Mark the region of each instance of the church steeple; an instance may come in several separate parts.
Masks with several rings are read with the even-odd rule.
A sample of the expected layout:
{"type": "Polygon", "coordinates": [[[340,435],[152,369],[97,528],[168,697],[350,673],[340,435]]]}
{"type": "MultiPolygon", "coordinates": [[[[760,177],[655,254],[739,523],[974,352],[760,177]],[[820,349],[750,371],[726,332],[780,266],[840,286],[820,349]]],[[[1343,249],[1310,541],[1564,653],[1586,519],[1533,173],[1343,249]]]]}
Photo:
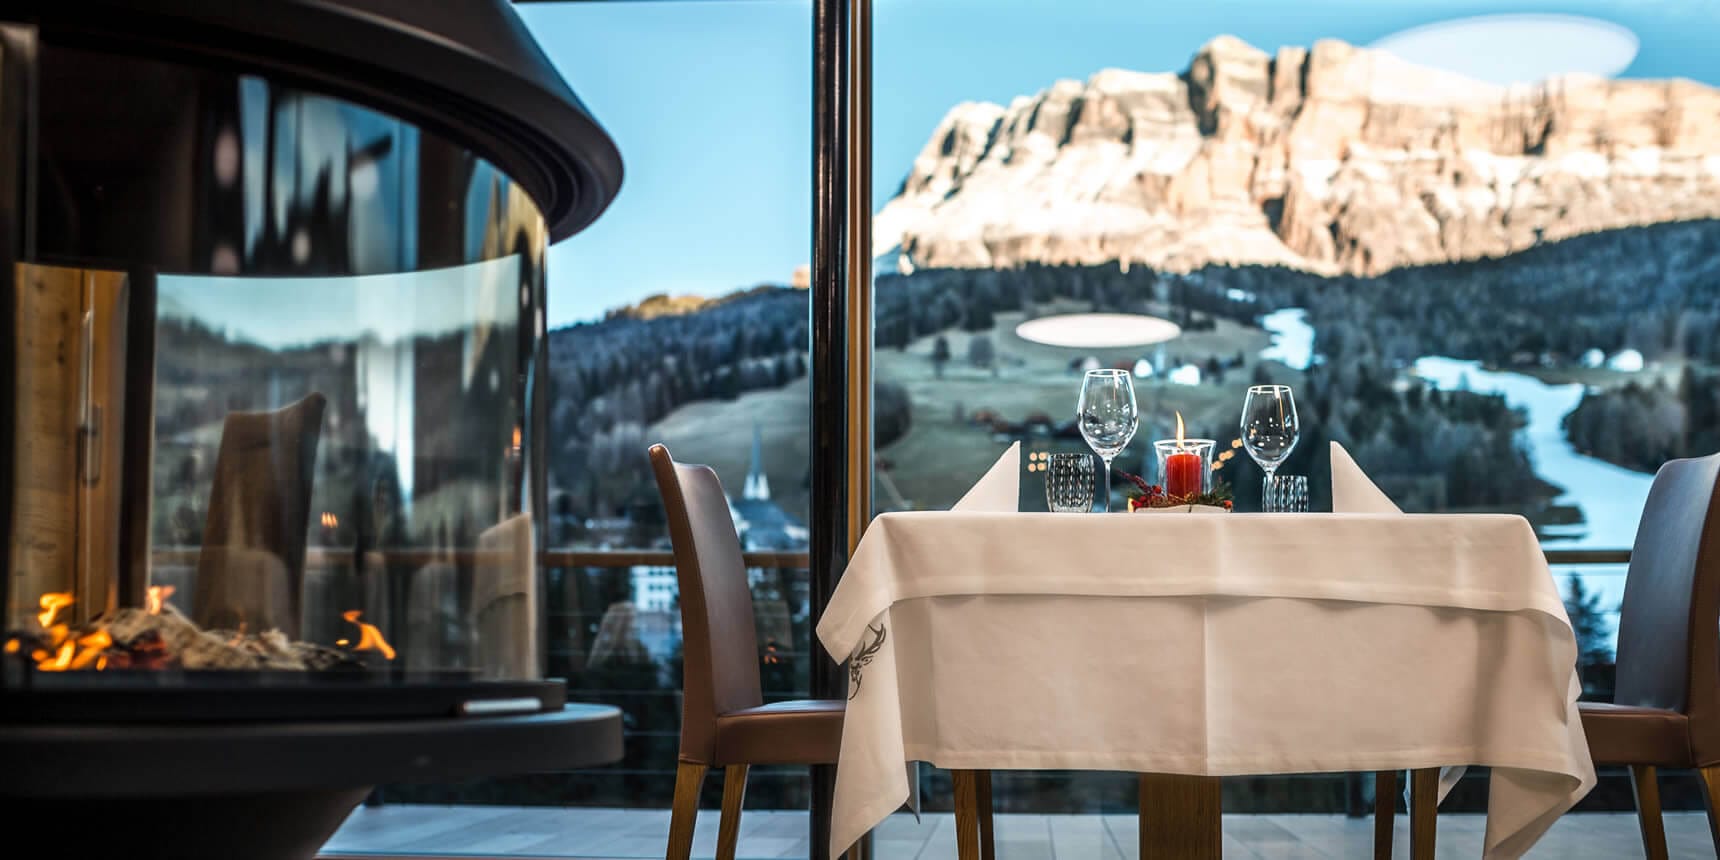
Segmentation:
{"type": "Polygon", "coordinates": [[[742,498],[749,500],[769,500],[771,496],[769,485],[762,464],[762,431],[755,421],[749,470],[745,479],[742,498]]]}

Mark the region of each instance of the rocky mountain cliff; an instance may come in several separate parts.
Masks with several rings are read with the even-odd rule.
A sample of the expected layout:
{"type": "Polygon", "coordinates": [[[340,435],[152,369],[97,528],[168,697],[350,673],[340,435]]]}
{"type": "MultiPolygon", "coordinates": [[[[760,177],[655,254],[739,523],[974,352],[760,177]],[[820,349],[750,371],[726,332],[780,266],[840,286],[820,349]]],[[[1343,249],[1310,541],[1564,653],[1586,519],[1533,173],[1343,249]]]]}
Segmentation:
{"type": "Polygon", "coordinates": [[[1500,88],[1332,40],[1267,54],[1230,36],[1205,45],[1182,74],[1104,70],[1084,82],[1066,80],[1007,106],[967,102],[950,110],[916,160],[902,190],[875,219],[878,253],[898,251],[902,267],[1007,267],[1026,262],[1091,264],[1118,259],[1171,271],[1189,271],[1211,263],[1276,264],[1324,274],[1376,274],[1401,266],[1501,256],[1544,242],[1612,228],[1720,216],[1720,91],[1688,80],[1650,81],[1567,76],[1532,86],[1500,88]]]}

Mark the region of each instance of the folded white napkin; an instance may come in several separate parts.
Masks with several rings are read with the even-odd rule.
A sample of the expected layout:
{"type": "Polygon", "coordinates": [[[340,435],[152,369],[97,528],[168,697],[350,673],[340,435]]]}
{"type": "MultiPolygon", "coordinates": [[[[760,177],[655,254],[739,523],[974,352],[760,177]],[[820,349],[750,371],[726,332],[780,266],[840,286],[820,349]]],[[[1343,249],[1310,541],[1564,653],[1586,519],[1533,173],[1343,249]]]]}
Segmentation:
{"type": "MultiPolygon", "coordinates": [[[[1010,446],[988,470],[952,508],[953,511],[971,512],[1015,512],[1019,510],[1020,461],[1020,441],[1010,446]]],[[[920,813],[919,762],[907,762],[907,777],[909,796],[905,805],[918,819],[920,813]]]]}
{"type": "Polygon", "coordinates": [[[1342,446],[1333,440],[1330,444],[1332,487],[1332,504],[1334,513],[1349,513],[1402,514],[1401,509],[1377,487],[1342,446]]]}
{"type": "Polygon", "coordinates": [[[1019,507],[1020,461],[1020,441],[1010,446],[996,462],[954,506],[951,510],[967,512],[1017,512],[1019,507]]]}
{"type": "MultiPolygon", "coordinates": [[[[1333,500],[1333,512],[1339,513],[1402,514],[1401,510],[1365,473],[1346,450],[1335,440],[1330,445],[1333,500]]],[[[1445,767],[1441,771],[1438,797],[1441,802],[1465,773],[1466,766],[1445,767]]],[[[1409,788],[1406,780],[1402,790],[1407,803],[1409,788]]]]}

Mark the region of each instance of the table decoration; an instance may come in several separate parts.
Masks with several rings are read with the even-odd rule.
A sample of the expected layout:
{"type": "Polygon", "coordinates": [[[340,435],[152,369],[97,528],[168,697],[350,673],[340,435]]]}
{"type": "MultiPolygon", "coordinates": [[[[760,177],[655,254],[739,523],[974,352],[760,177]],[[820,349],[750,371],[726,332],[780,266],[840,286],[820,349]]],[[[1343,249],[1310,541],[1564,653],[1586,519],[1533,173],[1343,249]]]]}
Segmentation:
{"type": "Polygon", "coordinates": [[[1213,453],[1216,447],[1215,440],[1186,438],[1184,421],[1179,411],[1176,415],[1176,438],[1154,441],[1154,448],[1164,493],[1174,499],[1188,498],[1200,495],[1209,490],[1213,468],[1213,453]]]}
{"type": "Polygon", "coordinates": [[[1149,483],[1140,476],[1119,471],[1119,475],[1128,485],[1128,510],[1132,513],[1182,512],[1195,513],[1229,513],[1233,507],[1233,497],[1231,487],[1225,482],[1214,480],[1211,488],[1198,493],[1176,496],[1169,494],[1163,486],[1149,483]]]}

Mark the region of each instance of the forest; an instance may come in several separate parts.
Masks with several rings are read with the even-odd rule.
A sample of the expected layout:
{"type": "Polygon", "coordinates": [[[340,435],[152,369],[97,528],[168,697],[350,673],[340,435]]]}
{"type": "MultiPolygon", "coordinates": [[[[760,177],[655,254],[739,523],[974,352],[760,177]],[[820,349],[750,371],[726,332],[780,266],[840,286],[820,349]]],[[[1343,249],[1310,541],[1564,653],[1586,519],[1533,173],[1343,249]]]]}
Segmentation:
{"type": "Polygon", "coordinates": [[[1633,381],[1621,387],[1588,391],[1579,405],[1565,420],[1566,434],[1582,453],[1639,471],[1652,472],[1669,459],[1703,456],[1720,452],[1720,369],[1700,369],[1686,364],[1676,384],[1670,385],[1659,379],[1647,385],[1633,381]]]}

